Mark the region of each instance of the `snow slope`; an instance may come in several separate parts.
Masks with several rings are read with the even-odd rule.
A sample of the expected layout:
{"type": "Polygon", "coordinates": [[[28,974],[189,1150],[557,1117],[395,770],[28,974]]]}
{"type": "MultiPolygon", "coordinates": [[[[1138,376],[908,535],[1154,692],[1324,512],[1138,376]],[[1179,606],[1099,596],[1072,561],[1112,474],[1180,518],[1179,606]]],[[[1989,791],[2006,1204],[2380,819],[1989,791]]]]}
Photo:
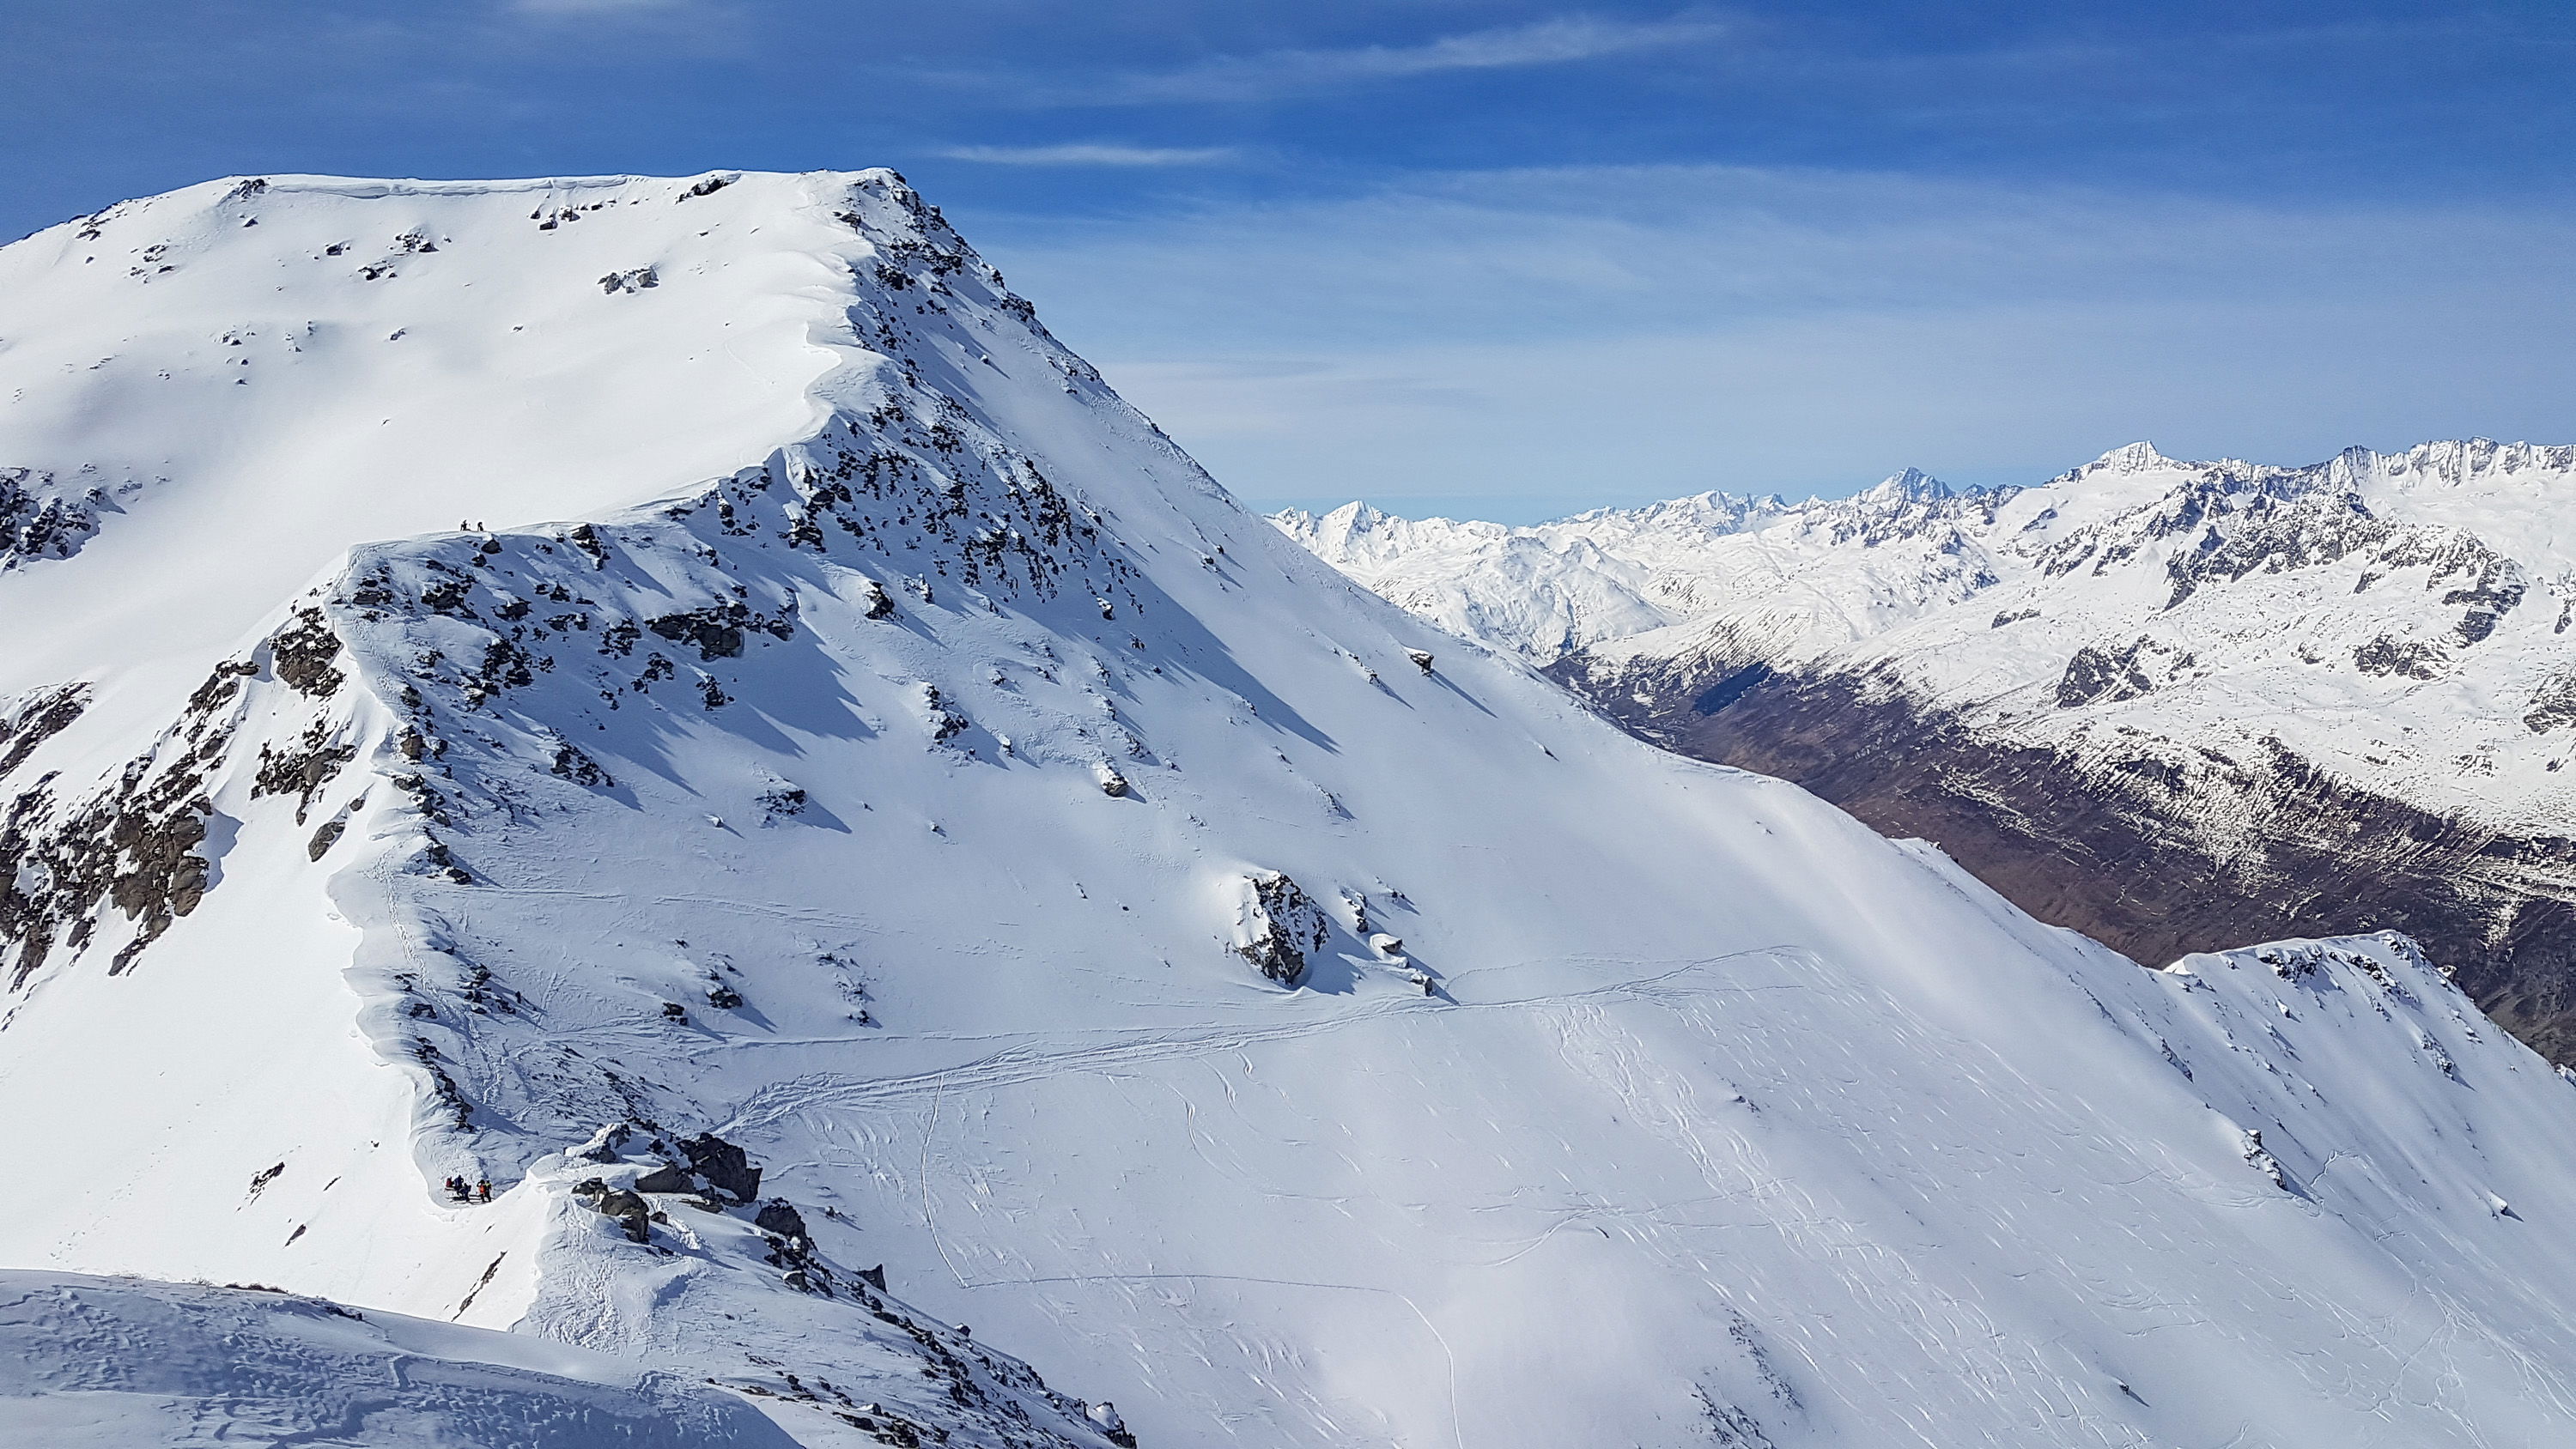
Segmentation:
{"type": "Polygon", "coordinates": [[[618,1361],[523,1336],[351,1309],[246,1286],[216,1288],[19,1270],[0,1272],[0,1442],[58,1449],[177,1449],[239,1443],[357,1443],[437,1449],[464,1444],[586,1449],[612,1444],[643,1449],[787,1449],[794,1442],[760,1415],[732,1399],[618,1361]]]}
{"type": "Polygon", "coordinates": [[[284,179],[174,193],[0,252],[8,396],[0,448],[72,505],[84,475],[146,480],[103,496],[77,548],[21,548],[0,611],[49,637],[10,669],[0,1117],[50,1181],[0,1222],[0,1260],[53,1270],[235,1279],[539,1337],[742,1390],[803,1442],[1103,1443],[1311,1445],[2536,1445],[2576,1430],[2576,1087],[2496,1030],[2403,940],[2293,943],[2151,971],[2022,915],[1927,848],[1891,844],[1794,787],[1665,755],[1615,731],[1510,655],[1459,642],[1356,587],[1238,506],[1066,351],[899,179],[867,173],[439,186],[284,179]],[[277,322],[347,349],[235,360],[217,329],[277,322]],[[437,338],[454,351],[433,378],[396,355],[437,338]],[[195,329],[146,325],[184,284],[195,329]],[[447,1202],[450,1175],[493,1182],[491,1204],[447,1202]]]}

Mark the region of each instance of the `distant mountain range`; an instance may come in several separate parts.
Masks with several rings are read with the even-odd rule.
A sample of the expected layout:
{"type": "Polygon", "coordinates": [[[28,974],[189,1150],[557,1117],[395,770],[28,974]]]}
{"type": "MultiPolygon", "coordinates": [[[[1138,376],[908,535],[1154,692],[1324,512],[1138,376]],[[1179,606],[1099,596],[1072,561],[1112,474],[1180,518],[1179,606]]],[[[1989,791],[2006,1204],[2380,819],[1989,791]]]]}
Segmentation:
{"type": "Polygon", "coordinates": [[[1369,587],[1448,628],[1527,655],[1633,730],[1685,753],[1795,779],[1892,834],[1929,837],[2023,907],[2151,962],[2248,938],[2397,928],[2426,943],[2499,1020],[2554,1057],[2576,1054],[2576,634],[2576,447],[2436,442],[2388,456],[2357,449],[2308,467],[2170,460],[2141,442],[2033,487],[1953,489],[1911,470],[1851,499],[1797,503],[1713,494],[1527,528],[1394,518],[1358,505],[1273,522],[1369,587]]]}

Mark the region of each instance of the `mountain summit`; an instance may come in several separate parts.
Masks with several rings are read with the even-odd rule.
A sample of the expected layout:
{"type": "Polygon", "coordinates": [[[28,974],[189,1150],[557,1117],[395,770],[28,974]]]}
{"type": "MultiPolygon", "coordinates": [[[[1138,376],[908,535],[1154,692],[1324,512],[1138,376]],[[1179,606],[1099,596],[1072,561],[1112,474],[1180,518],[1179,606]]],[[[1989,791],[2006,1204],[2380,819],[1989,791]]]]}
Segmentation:
{"type": "MultiPolygon", "coordinates": [[[[2576,1087],[2498,1031],[2403,937],[2280,943],[2149,970],[2017,911],[1926,846],[1891,843],[1794,786],[1671,756],[1618,732],[1513,656],[1450,636],[1360,589],[1237,505],[1067,349],[910,187],[887,172],[472,184],[245,179],[113,208],[0,251],[0,457],[12,471],[0,768],[0,1105],[25,1182],[0,1235],[33,1303],[130,1345],[240,1332],[358,1360],[430,1343],[481,1386],[519,1359],[425,1324],[313,1329],[336,1311],[446,1320],[582,1349],[521,1396],[629,1418],[711,1383],[807,1444],[1722,1445],[2550,1442],[2576,1428],[2576,1087]],[[284,1288],[289,1306],[101,1284],[100,1273],[284,1288]]],[[[190,1370],[148,1380],[212,1415],[243,1389],[190,1370]]],[[[123,1381],[48,1362],[24,1379],[60,1395],[123,1381]]],[[[702,1395],[686,1411],[744,1444],[766,1432],[702,1395]]],[[[384,1402],[386,1426],[448,1409],[384,1402]]]]}

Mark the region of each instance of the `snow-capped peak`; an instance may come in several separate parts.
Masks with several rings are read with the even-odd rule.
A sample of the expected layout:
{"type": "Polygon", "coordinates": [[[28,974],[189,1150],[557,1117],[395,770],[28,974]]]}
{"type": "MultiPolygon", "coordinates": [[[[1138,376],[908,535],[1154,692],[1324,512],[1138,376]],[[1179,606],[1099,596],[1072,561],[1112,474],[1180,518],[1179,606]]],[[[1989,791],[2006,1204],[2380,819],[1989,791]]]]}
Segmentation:
{"type": "Polygon", "coordinates": [[[1868,489],[1862,496],[1874,500],[1926,501],[1951,498],[1957,495],[1951,486],[1917,469],[1908,467],[1868,489]]]}
{"type": "Polygon", "coordinates": [[[2084,474],[2098,471],[2135,472],[2174,466],[2174,461],[2162,455],[2150,441],[2140,440],[2106,452],[2092,463],[2077,471],[2084,474]]]}

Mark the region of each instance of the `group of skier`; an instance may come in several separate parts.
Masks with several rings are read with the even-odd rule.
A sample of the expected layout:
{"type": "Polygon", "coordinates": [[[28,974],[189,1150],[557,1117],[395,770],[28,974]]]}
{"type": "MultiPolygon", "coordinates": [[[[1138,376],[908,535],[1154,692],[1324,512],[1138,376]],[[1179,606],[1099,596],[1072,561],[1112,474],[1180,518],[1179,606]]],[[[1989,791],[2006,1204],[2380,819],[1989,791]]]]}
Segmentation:
{"type": "Polygon", "coordinates": [[[489,1203],[492,1196],[492,1185],[487,1177],[470,1184],[462,1175],[451,1175],[444,1184],[452,1201],[459,1203],[479,1202],[489,1203]]]}

